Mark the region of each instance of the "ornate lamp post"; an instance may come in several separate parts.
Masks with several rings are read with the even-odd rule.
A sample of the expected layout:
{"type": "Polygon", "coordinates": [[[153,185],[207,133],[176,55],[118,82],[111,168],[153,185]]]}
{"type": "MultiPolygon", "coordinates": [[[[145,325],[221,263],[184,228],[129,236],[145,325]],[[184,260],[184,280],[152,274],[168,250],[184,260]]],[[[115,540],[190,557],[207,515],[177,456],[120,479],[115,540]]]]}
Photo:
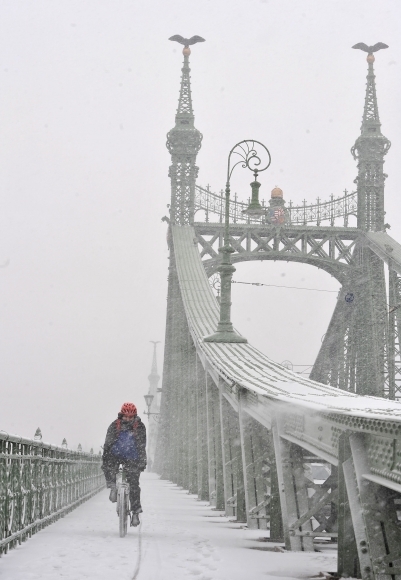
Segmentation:
{"type": "Polygon", "coordinates": [[[259,212],[261,208],[258,198],[260,184],[257,179],[259,173],[265,170],[270,166],[271,158],[269,151],[262,143],[254,140],[244,140],[234,146],[231,150],[228,157],[227,178],[225,192],[225,216],[224,245],[218,249],[222,256],[221,264],[218,269],[221,279],[220,319],[215,333],[204,338],[204,342],[246,343],[248,339],[235,333],[231,320],[231,281],[235,268],[232,264],[231,259],[231,255],[235,250],[230,246],[229,227],[230,185],[231,176],[235,168],[239,165],[252,171],[255,178],[251,184],[252,192],[252,201],[248,211],[252,212],[252,210],[259,212]],[[262,163],[261,154],[264,158],[267,154],[267,161],[262,163]],[[261,152],[259,154],[255,146],[260,145],[261,152]]]}
{"type": "Polygon", "coordinates": [[[156,422],[158,422],[158,418],[155,417],[160,415],[160,413],[158,413],[150,412],[150,408],[152,404],[154,397],[154,395],[148,394],[146,395],[144,395],[145,401],[148,409],[147,413],[146,411],[144,411],[144,415],[148,416],[148,420],[152,414],[153,415],[156,422]]]}

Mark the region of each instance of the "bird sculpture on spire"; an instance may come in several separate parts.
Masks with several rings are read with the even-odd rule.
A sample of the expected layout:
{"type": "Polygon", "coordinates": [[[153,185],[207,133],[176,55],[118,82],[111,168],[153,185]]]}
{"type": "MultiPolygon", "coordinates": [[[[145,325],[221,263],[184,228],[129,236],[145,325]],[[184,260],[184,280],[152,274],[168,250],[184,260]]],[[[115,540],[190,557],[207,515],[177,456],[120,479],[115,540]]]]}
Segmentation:
{"type": "Polygon", "coordinates": [[[355,49],[359,49],[363,51],[368,53],[368,55],[372,55],[375,52],[379,51],[381,49],[385,49],[389,46],[381,42],[379,42],[372,46],[369,46],[364,43],[361,42],[356,44],[351,48],[355,49]]]}
{"type": "Polygon", "coordinates": [[[169,40],[178,42],[179,43],[184,45],[184,48],[189,48],[189,45],[191,45],[195,44],[199,42],[203,42],[206,40],[205,39],[197,35],[193,36],[189,39],[185,38],[180,35],[173,35],[173,36],[169,38],[169,40]]]}

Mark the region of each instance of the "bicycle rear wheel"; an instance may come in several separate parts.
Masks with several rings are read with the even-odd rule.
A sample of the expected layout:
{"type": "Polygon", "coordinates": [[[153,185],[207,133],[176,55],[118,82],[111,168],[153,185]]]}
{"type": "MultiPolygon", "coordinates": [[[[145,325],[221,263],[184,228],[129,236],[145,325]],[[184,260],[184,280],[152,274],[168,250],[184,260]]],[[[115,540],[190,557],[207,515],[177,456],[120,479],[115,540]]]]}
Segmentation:
{"type": "Polygon", "coordinates": [[[119,526],[119,531],[120,537],[125,537],[127,530],[127,523],[129,514],[128,507],[128,496],[127,489],[123,486],[121,486],[119,491],[118,498],[118,504],[119,526]]]}

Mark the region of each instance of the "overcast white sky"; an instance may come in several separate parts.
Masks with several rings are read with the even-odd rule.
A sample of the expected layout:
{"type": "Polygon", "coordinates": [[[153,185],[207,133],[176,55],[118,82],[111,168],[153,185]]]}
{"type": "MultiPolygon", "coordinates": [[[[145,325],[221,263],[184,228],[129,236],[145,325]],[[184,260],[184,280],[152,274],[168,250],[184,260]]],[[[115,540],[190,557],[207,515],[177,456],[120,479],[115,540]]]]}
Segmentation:
{"type": "MultiPolygon", "coordinates": [[[[152,354],[151,340],[164,340],[167,268],[166,225],[160,221],[170,200],[169,155],[165,147],[165,135],[174,124],[182,59],[180,46],[167,40],[173,34],[204,36],[207,42],[194,46],[191,59],[193,97],[197,128],[205,135],[198,161],[200,169],[198,183],[217,189],[223,188],[227,155],[234,143],[250,137],[264,142],[272,152],[272,166],[262,177],[262,198],[277,184],[284,190],[285,199],[314,201],[352,188],[357,169],[349,151],[360,131],[367,66],[364,53],[350,49],[357,42],[386,42],[391,48],[378,54],[375,62],[382,131],[393,143],[386,160],[386,206],[391,235],[400,241],[401,140],[400,121],[401,5],[399,0],[162,0],[2,0],[0,7],[0,178],[0,371],[0,429],[31,437],[40,425],[45,440],[59,444],[64,436],[74,448],[80,441],[86,450],[101,445],[106,429],[124,400],[134,400],[142,412],[152,354]]],[[[237,328],[275,361],[290,360],[295,364],[312,364],[334,307],[336,294],[235,285],[233,295],[233,319],[237,328]]],[[[336,290],[338,282],[312,267],[283,263],[239,264],[235,279],[336,290]]],[[[233,188],[247,199],[249,176],[233,176],[233,188]]]]}

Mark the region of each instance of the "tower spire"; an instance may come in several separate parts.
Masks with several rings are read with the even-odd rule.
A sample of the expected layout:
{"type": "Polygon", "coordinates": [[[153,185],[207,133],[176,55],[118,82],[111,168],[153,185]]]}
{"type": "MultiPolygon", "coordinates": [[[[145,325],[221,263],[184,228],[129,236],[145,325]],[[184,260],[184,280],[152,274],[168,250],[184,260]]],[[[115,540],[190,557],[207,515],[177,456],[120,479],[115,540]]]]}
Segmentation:
{"type": "Polygon", "coordinates": [[[192,105],[192,101],[190,81],[190,75],[189,60],[190,48],[186,49],[183,49],[184,61],[182,71],[180,91],[179,100],[176,118],[176,124],[185,119],[189,121],[194,121],[194,117],[192,105]]]}
{"type": "Polygon", "coordinates": [[[352,47],[368,53],[367,57],[368,67],[364,107],[361,129],[361,133],[351,150],[353,157],[358,160],[358,176],[355,180],[358,196],[358,228],[367,231],[381,231],[384,227],[384,183],[386,176],[383,170],[384,158],[391,145],[390,141],[382,134],[377,99],[375,77],[373,64],[375,60],[373,53],[388,46],[383,43],[377,43],[371,47],[363,43],[358,43],[352,47]]]}
{"type": "Polygon", "coordinates": [[[361,128],[361,133],[367,133],[371,131],[375,132],[380,132],[381,123],[380,123],[377,99],[375,77],[373,63],[375,59],[374,55],[369,55],[367,58],[368,66],[368,70],[366,88],[364,109],[361,128]]]}
{"type": "Polygon", "coordinates": [[[178,35],[169,38],[184,45],[183,51],[184,59],[182,70],[179,99],[174,128],[167,134],[167,148],[171,154],[172,164],[169,170],[169,175],[171,182],[170,223],[178,225],[191,225],[194,220],[194,208],[195,184],[198,171],[196,164],[196,156],[201,146],[202,134],[194,127],[194,117],[191,92],[189,58],[191,52],[189,45],[204,41],[200,36],[194,36],[190,39],[186,39],[178,35]]]}
{"type": "Polygon", "coordinates": [[[149,381],[151,382],[152,380],[156,382],[156,386],[157,388],[158,379],[159,381],[160,377],[158,374],[157,367],[157,361],[156,350],[157,344],[161,341],[150,341],[153,345],[154,346],[153,355],[152,361],[151,372],[149,376],[149,381]]]}

